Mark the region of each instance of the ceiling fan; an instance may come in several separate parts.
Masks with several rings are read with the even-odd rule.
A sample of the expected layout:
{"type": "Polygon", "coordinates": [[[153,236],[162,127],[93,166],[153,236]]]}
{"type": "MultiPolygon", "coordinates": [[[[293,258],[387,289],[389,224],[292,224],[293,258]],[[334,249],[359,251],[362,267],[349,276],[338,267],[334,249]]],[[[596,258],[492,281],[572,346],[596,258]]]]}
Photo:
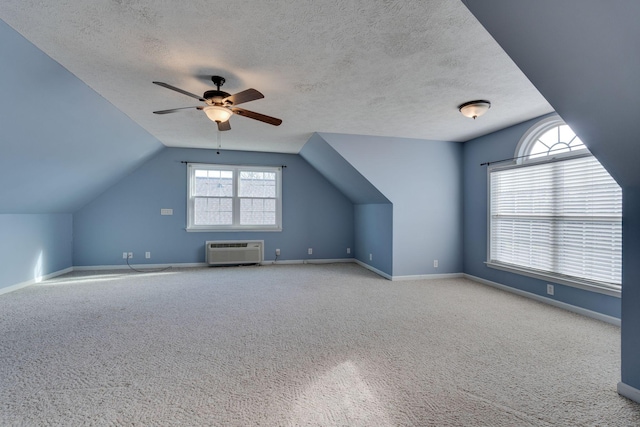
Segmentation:
{"type": "Polygon", "coordinates": [[[163,82],[154,81],[153,83],[197,99],[207,105],[192,107],[184,107],[166,110],[154,111],[153,114],[164,114],[176,112],[182,110],[195,108],[203,111],[207,114],[208,118],[217,123],[219,131],[226,131],[231,129],[229,122],[230,117],[235,114],[256,120],[276,126],[281,124],[283,120],[240,108],[236,107],[236,105],[264,98],[264,95],[255,89],[248,89],[232,95],[219,89],[225,82],[225,78],[218,76],[212,76],[211,79],[218,89],[207,91],[201,96],[186,91],[163,82]]]}

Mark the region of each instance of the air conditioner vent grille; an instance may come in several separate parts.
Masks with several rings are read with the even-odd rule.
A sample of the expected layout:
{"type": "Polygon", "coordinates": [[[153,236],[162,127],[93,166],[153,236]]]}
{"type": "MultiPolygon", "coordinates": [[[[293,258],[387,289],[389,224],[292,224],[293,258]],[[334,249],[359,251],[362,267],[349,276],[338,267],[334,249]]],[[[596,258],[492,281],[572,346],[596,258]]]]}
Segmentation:
{"type": "Polygon", "coordinates": [[[245,242],[243,243],[210,243],[209,247],[212,248],[246,248],[249,244],[245,242]]]}

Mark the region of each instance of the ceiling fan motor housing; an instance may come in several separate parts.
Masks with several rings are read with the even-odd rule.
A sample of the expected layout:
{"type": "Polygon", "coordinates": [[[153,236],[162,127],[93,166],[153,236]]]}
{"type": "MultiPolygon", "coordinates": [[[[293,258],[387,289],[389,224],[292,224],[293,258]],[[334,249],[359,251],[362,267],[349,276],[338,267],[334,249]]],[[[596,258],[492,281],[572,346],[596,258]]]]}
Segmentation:
{"type": "Polygon", "coordinates": [[[203,97],[206,101],[212,105],[222,105],[222,100],[230,96],[230,94],[226,92],[218,90],[210,90],[205,92],[204,91],[203,97]]]}

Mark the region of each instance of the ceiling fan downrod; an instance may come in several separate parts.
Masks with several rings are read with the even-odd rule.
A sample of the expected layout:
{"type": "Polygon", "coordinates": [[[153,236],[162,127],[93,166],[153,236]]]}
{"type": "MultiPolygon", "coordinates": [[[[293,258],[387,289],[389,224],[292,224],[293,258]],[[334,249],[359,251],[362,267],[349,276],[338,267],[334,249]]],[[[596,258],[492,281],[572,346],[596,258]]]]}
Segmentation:
{"type": "Polygon", "coordinates": [[[220,76],[212,76],[211,79],[213,83],[217,86],[217,90],[220,91],[220,87],[226,82],[225,78],[224,78],[220,76]]]}

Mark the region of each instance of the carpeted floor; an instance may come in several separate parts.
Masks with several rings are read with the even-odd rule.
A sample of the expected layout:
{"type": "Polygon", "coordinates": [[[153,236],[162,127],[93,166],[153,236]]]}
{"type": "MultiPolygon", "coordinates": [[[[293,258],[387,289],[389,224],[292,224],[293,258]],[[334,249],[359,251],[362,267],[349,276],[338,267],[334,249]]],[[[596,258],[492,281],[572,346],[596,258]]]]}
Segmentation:
{"type": "Polygon", "coordinates": [[[619,328],[462,279],[389,282],[354,264],[178,269],[149,275],[123,271],[69,274],[0,297],[0,425],[374,426],[625,426],[640,425],[640,406],[618,395],[620,347],[619,328]]]}

